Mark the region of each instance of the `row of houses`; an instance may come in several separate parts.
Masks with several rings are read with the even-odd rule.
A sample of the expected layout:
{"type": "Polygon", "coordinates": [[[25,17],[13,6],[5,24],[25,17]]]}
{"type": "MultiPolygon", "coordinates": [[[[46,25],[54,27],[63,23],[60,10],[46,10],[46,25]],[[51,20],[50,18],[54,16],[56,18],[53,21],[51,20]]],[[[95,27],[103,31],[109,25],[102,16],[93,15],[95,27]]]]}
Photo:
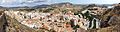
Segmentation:
{"type": "Polygon", "coordinates": [[[92,21],[89,21],[89,19],[84,18],[83,15],[79,14],[80,15],[73,15],[75,14],[70,11],[64,14],[62,13],[56,13],[58,14],[54,13],[48,13],[34,12],[30,12],[16,11],[5,11],[6,15],[8,15],[13,18],[20,22],[20,23],[25,25],[31,28],[37,29],[41,29],[52,30],[50,29],[57,31],[58,32],[62,32],[60,31],[64,32],[63,31],[73,32],[71,31],[76,31],[76,29],[78,29],[77,31],[81,30],[79,29],[78,28],[80,28],[84,30],[91,29],[95,26],[95,28],[99,28],[99,23],[98,19],[94,18],[93,17],[92,21]]]}

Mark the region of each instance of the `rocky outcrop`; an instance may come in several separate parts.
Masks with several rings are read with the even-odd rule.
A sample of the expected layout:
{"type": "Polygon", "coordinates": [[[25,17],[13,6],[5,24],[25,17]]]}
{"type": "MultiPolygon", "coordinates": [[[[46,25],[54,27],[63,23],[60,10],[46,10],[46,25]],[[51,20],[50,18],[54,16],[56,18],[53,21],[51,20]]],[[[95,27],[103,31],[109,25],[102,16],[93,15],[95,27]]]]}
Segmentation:
{"type": "MultiPolygon", "coordinates": [[[[97,32],[120,32],[120,29],[119,29],[120,28],[120,25],[119,24],[120,24],[120,10],[119,7],[120,7],[120,4],[116,4],[116,5],[114,5],[114,8],[109,9],[101,16],[101,20],[103,20],[101,21],[103,23],[101,24],[101,28],[97,30],[97,32]]],[[[96,30],[95,31],[96,31],[96,30]]]]}
{"type": "Polygon", "coordinates": [[[6,22],[6,18],[4,12],[5,11],[0,11],[0,32],[5,32],[5,25],[7,21],[6,22]]]}

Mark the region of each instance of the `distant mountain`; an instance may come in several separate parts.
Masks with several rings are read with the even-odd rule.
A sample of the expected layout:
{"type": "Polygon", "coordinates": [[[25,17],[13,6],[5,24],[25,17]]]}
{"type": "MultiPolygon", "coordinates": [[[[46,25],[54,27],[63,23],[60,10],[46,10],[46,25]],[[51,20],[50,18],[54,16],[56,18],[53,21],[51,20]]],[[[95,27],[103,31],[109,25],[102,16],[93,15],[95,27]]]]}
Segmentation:
{"type": "Polygon", "coordinates": [[[60,7],[68,5],[72,5],[72,3],[66,2],[64,3],[57,3],[49,5],[46,4],[38,5],[31,8],[42,8],[53,7],[60,7]]]}
{"type": "MultiPolygon", "coordinates": [[[[65,2],[63,3],[57,3],[49,5],[47,4],[37,5],[32,7],[24,6],[20,7],[22,6],[18,7],[4,7],[7,8],[41,8],[54,7],[79,7],[83,8],[84,7],[91,7],[95,6],[102,7],[112,6],[112,4],[100,4],[102,5],[96,4],[73,4],[69,2],[65,2]]],[[[1,6],[0,6],[0,8],[5,8],[1,6]]]]}
{"type": "Polygon", "coordinates": [[[40,5],[38,5],[31,8],[45,8],[50,7],[50,5],[44,4],[40,5]]]}
{"type": "Polygon", "coordinates": [[[60,3],[50,4],[53,6],[60,6],[60,7],[64,5],[72,5],[74,4],[67,2],[63,2],[65,3],[60,3]]]}
{"type": "Polygon", "coordinates": [[[1,6],[0,6],[0,8],[5,8],[1,6]]]}

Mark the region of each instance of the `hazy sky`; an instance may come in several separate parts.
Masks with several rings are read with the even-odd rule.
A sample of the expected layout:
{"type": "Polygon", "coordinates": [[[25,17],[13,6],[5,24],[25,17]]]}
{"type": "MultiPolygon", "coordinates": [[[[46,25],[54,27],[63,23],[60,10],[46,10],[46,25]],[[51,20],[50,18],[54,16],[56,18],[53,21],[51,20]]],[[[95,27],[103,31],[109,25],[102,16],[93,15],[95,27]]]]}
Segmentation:
{"type": "Polygon", "coordinates": [[[10,7],[19,6],[33,6],[43,4],[51,4],[55,3],[68,2],[76,4],[89,4],[93,3],[100,4],[108,4],[119,3],[120,1],[120,0],[0,0],[0,6],[10,7]]]}

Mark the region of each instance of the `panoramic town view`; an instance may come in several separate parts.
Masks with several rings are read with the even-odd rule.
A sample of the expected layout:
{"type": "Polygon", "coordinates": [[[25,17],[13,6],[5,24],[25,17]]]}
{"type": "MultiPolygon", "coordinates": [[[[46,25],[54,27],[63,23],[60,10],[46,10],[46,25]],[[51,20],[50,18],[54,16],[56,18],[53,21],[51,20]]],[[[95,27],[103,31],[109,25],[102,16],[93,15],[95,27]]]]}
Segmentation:
{"type": "Polygon", "coordinates": [[[120,32],[120,0],[0,0],[0,32],[120,32]]]}

